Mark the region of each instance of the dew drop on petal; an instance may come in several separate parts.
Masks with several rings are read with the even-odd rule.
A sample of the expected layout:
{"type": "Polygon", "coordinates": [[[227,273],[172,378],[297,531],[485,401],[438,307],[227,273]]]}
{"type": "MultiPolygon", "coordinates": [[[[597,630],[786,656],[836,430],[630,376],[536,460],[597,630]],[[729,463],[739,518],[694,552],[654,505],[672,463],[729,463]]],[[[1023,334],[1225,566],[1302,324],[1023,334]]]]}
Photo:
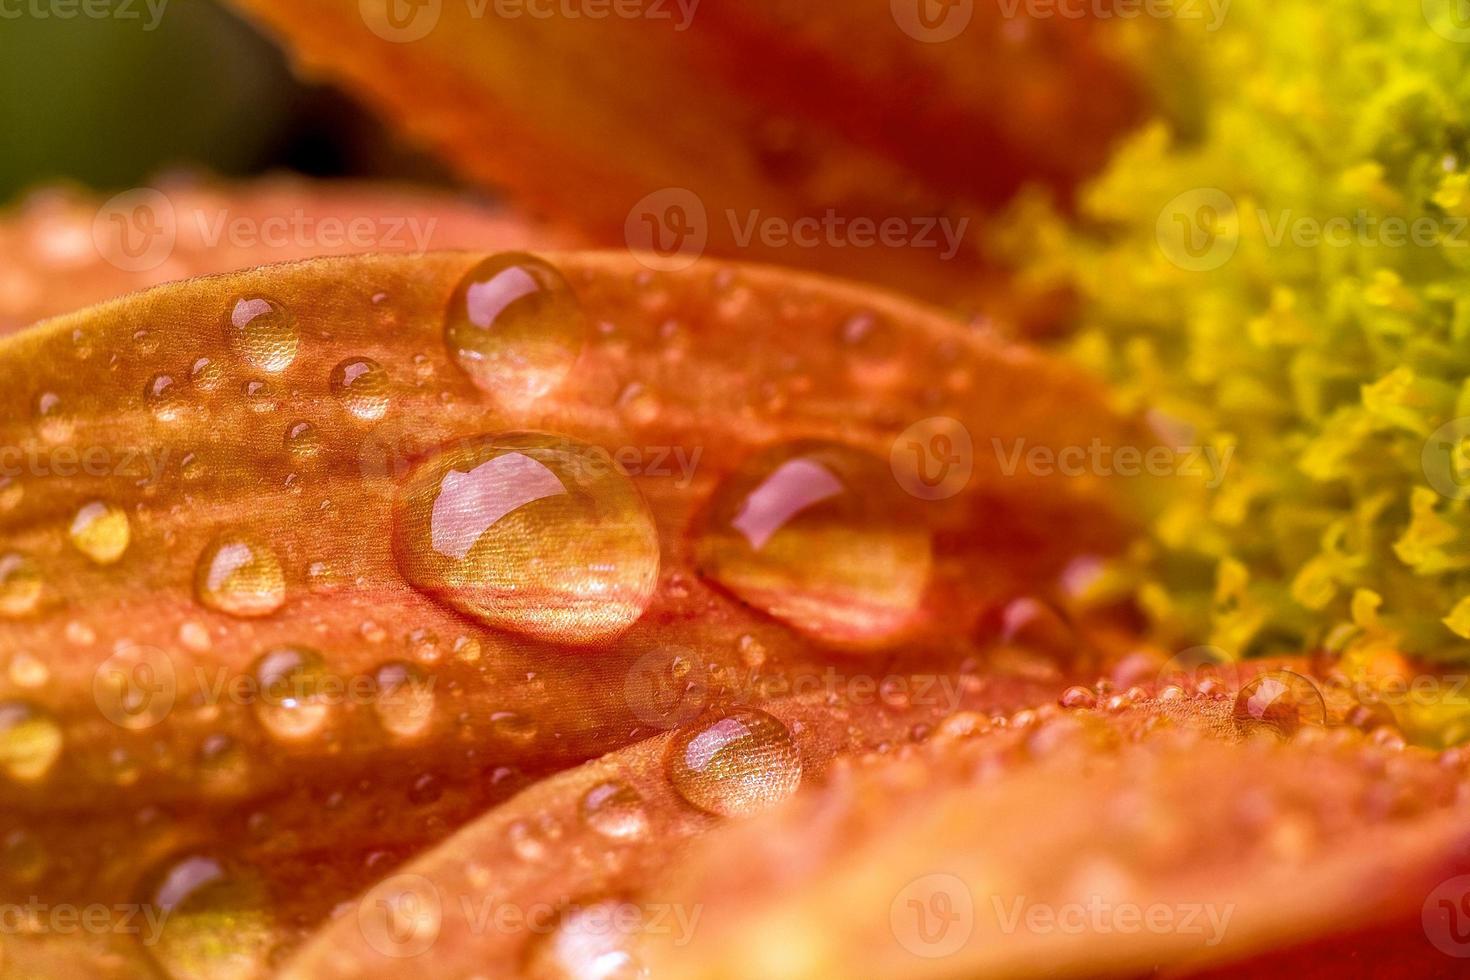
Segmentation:
{"type": "Polygon", "coordinates": [[[256,684],[255,713],[262,726],[276,739],[287,742],[307,739],[320,733],[331,717],[333,687],[321,654],[308,648],[296,646],[282,646],[266,652],[255,661],[251,672],[256,684]]]}
{"type": "Polygon", "coordinates": [[[381,419],[387,411],[390,401],[390,381],[387,371],[377,362],[363,358],[351,358],[336,365],[331,372],[330,387],[333,394],[346,411],[359,420],[374,421],[381,419]]]}
{"type": "Polygon", "coordinates": [[[600,835],[613,839],[636,839],[644,836],[648,829],[648,817],[641,796],[631,787],[621,781],[609,780],[591,787],[582,797],[580,803],[580,815],[585,824],[600,835]]]}
{"type": "Polygon", "coordinates": [[[393,735],[404,738],[412,738],[425,732],[432,722],[435,702],[432,679],[427,677],[421,669],[410,663],[394,661],[379,666],[374,676],[376,690],[372,706],[383,729],[393,735]]]}
{"type": "Polygon", "coordinates": [[[285,577],[279,559],[269,547],[250,535],[227,533],[215,538],[201,555],[196,570],[195,583],[198,600],[208,608],[234,616],[248,618],[268,615],[279,609],[285,600],[285,577]]]}
{"type": "Polygon", "coordinates": [[[0,768],[10,779],[28,783],[40,780],[49,773],[62,751],[63,735],[59,724],[49,712],[29,702],[12,700],[0,703],[0,768]]]}
{"type": "Polygon", "coordinates": [[[99,501],[94,501],[86,504],[78,510],[69,529],[69,538],[78,551],[100,566],[112,564],[120,559],[128,548],[131,538],[130,522],[126,512],[115,504],[99,501]]]}
{"type": "Polygon", "coordinates": [[[622,907],[625,903],[608,900],[585,905],[576,905],[569,909],[553,931],[534,945],[527,964],[528,975],[546,980],[645,980],[650,975],[631,950],[637,938],[637,927],[641,910],[636,906],[622,907]]]}
{"type": "Polygon", "coordinates": [[[282,940],[281,930],[271,911],[272,902],[260,874],[224,858],[205,854],[192,854],[170,860],[147,879],[137,901],[157,916],[162,927],[146,948],[171,980],[255,980],[268,974],[270,951],[282,940]]]}
{"type": "Polygon", "coordinates": [[[758,709],[738,709],[711,721],[698,722],[679,731],[669,745],[667,760],[668,775],[676,791],[689,803],[702,810],[722,816],[751,816],[788,798],[800,784],[802,769],[801,757],[788,729],[780,720],[758,709]]]}
{"type": "Polygon", "coordinates": [[[0,616],[17,617],[26,615],[34,611],[38,605],[41,597],[43,582],[41,571],[32,558],[19,552],[11,552],[0,556],[0,616]]]}
{"type": "Polygon", "coordinates": [[[719,487],[695,549],[700,572],[751,605],[821,640],[859,646],[883,643],[907,627],[920,608],[931,567],[930,535],[914,520],[885,463],[864,452],[834,443],[804,442],[767,451],[749,461],[719,487]]]}
{"type": "Polygon", "coordinates": [[[589,332],[587,319],[571,288],[561,273],[544,260],[525,253],[505,253],[483,260],[466,274],[454,292],[446,318],[445,339],[451,357],[480,389],[498,398],[521,402],[542,396],[561,384],[580,354],[589,332]]]}
{"type": "Polygon", "coordinates": [[[304,462],[315,458],[321,453],[322,441],[316,428],[309,422],[301,420],[290,425],[287,429],[284,441],[285,447],[292,458],[300,462],[304,462]]]}
{"type": "Polygon", "coordinates": [[[475,437],[455,444],[423,463],[399,488],[395,511],[395,552],[406,579],[416,588],[493,627],[562,642],[588,643],[612,637],[632,624],[646,609],[657,583],[660,558],[659,542],[652,515],[638,490],[599,450],[574,440],[538,433],[475,437]]]}
{"type": "Polygon", "coordinates": [[[267,373],[278,373],[287,369],[295,360],[300,345],[300,337],[294,316],[280,303],[272,299],[261,297],[241,297],[232,304],[226,317],[226,333],[235,352],[252,367],[267,373]]]}
{"type": "Polygon", "coordinates": [[[1289,670],[1276,670],[1254,677],[1239,690],[1234,703],[1232,717],[1236,730],[1243,736],[1265,731],[1289,738],[1305,726],[1320,727],[1326,725],[1326,706],[1320,691],[1309,678],[1289,670]]]}
{"type": "Polygon", "coordinates": [[[168,422],[175,421],[183,417],[187,403],[179,385],[168,374],[160,374],[153,377],[146,386],[144,395],[149,409],[157,420],[168,422]]]}

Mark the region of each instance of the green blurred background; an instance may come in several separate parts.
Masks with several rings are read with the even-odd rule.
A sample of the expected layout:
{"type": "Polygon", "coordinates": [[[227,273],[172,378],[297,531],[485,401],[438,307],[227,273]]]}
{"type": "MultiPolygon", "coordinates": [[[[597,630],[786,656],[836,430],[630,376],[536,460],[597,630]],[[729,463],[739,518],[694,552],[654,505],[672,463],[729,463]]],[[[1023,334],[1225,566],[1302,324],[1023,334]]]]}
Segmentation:
{"type": "Polygon", "coordinates": [[[283,169],[330,177],[404,178],[439,184],[450,182],[443,169],[388,134],[376,120],[332,88],[296,78],[280,48],[217,0],[169,0],[156,22],[143,0],[112,1],[114,11],[132,10],[138,17],[60,18],[45,0],[0,0],[0,207],[13,202],[28,190],[59,181],[75,181],[107,192],[144,185],[158,175],[176,170],[238,177],[283,169]]]}

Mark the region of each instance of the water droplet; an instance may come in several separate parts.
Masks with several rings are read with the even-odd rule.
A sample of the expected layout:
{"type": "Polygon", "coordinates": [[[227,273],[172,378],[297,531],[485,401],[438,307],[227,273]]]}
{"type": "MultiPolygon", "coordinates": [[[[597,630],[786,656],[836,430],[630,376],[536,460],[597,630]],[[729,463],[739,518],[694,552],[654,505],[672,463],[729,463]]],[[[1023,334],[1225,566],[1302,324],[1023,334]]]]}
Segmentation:
{"type": "Polygon", "coordinates": [[[588,334],[588,322],[568,282],[554,267],[538,257],[522,253],[503,253],[480,262],[463,277],[450,302],[444,336],[451,356],[481,390],[499,398],[522,400],[537,398],[556,388],[568,374],[581,351],[588,334]]]}
{"type": "Polygon", "coordinates": [[[515,712],[503,711],[494,713],[490,716],[491,728],[497,736],[519,746],[524,746],[533,742],[538,732],[536,721],[526,716],[515,712]]]}
{"type": "Polygon", "coordinates": [[[49,865],[49,858],[42,844],[34,835],[23,829],[18,828],[8,833],[0,844],[0,868],[8,879],[29,883],[39,879],[49,865]]]}
{"type": "Polygon", "coordinates": [[[659,542],[652,516],[635,486],[591,446],[568,439],[533,432],[471,438],[451,446],[418,468],[400,488],[396,509],[395,550],[405,577],[415,587],[492,626],[562,642],[587,643],[614,636],[633,623],[646,608],[658,580],[659,542]]]}
{"type": "Polygon", "coordinates": [[[1326,708],[1324,699],[1314,683],[1306,677],[1289,670],[1276,670],[1257,676],[1240,689],[1236,697],[1232,717],[1237,731],[1244,736],[1260,731],[1270,731],[1282,737],[1289,737],[1305,726],[1324,726],[1326,722],[1326,708]]]}
{"type": "Polygon", "coordinates": [[[722,816],[746,816],[763,810],[789,797],[800,784],[802,767],[800,755],[786,726],[776,718],[758,709],[738,709],[712,722],[698,723],[680,731],[670,744],[667,765],[672,784],[685,800],[702,810],[722,816]]]}
{"type": "Polygon", "coordinates": [[[257,687],[255,713],[262,725],[276,738],[286,741],[302,740],[318,734],[328,722],[331,714],[333,685],[321,655],[308,647],[282,646],[263,654],[255,661],[252,671],[257,687]]]}
{"type": "Polygon", "coordinates": [[[12,477],[8,476],[0,476],[0,513],[5,513],[15,509],[20,503],[24,497],[24,486],[12,477]]]}
{"type": "Polygon", "coordinates": [[[245,397],[246,405],[249,410],[258,414],[267,414],[277,409],[279,400],[279,393],[275,386],[268,382],[260,380],[246,381],[242,389],[245,397]]]}
{"type": "Polygon", "coordinates": [[[15,551],[0,556],[0,616],[15,617],[27,615],[36,609],[41,597],[43,581],[39,566],[28,556],[15,551]]]}
{"type": "Polygon", "coordinates": [[[216,538],[201,554],[195,576],[196,592],[200,602],[208,608],[237,617],[258,617],[268,615],[279,609],[285,600],[285,576],[279,561],[271,549],[251,536],[234,533],[227,533],[216,538]]]}
{"type": "Polygon", "coordinates": [[[46,684],[50,677],[49,670],[44,661],[28,651],[18,651],[11,657],[8,668],[10,679],[19,687],[30,689],[38,688],[46,684]]]}
{"type": "Polygon", "coordinates": [[[615,839],[632,839],[644,836],[648,829],[648,819],[641,796],[631,787],[621,781],[607,781],[595,785],[584,794],[580,803],[580,811],[583,822],[590,828],[603,836],[615,839]]]}
{"type": "Polygon", "coordinates": [[[54,717],[42,708],[25,701],[0,701],[0,768],[12,779],[23,782],[35,782],[47,775],[61,753],[63,740],[62,731],[54,717]]]}
{"type": "Polygon", "coordinates": [[[636,941],[642,910],[636,905],[609,900],[570,908],[551,934],[533,945],[528,965],[528,975],[547,980],[646,980],[649,974],[629,948],[636,941]]]}
{"type": "Polygon", "coordinates": [[[722,485],[712,504],[711,517],[696,546],[700,572],[745,601],[802,630],[830,642],[859,645],[882,642],[903,630],[918,612],[930,571],[931,557],[928,533],[908,519],[908,510],[886,464],[859,450],[831,443],[806,442],[766,452],[753,459],[722,485]]]}
{"type": "Polygon", "coordinates": [[[282,937],[271,911],[272,901],[259,874],[217,856],[191,855],[174,859],[157,871],[145,884],[139,899],[141,907],[154,911],[161,919],[161,931],[147,947],[151,954],[172,980],[253,980],[267,974],[270,953],[282,937]]]}
{"type": "Polygon", "coordinates": [[[287,451],[294,459],[303,462],[316,458],[321,453],[322,443],[318,430],[309,422],[302,420],[294,423],[288,427],[284,442],[287,451]]]}
{"type": "Polygon", "coordinates": [[[145,388],[145,398],[150,410],[158,420],[168,422],[175,421],[183,416],[187,403],[180,388],[171,376],[164,374],[154,375],[145,388]]]}
{"type": "Polygon", "coordinates": [[[220,366],[209,358],[201,357],[196,360],[191,367],[190,376],[191,384],[198,390],[202,392],[212,392],[218,389],[224,381],[224,373],[220,366]]]}
{"type": "Polygon", "coordinates": [[[240,298],[232,305],[226,320],[226,333],[235,352],[254,367],[268,373],[279,373],[287,369],[294,361],[298,351],[300,339],[294,316],[280,303],[272,299],[260,297],[240,298]]]}
{"type": "Polygon", "coordinates": [[[86,504],[77,511],[69,530],[70,541],[80,552],[99,565],[113,564],[120,559],[128,547],[131,537],[130,523],[125,511],[114,504],[94,500],[86,504]]]}
{"type": "Polygon", "coordinates": [[[432,723],[435,700],[432,679],[427,677],[422,670],[412,664],[394,661],[381,665],[375,673],[376,693],[373,706],[382,727],[392,735],[409,738],[422,734],[432,723]]]}
{"type": "Polygon", "coordinates": [[[365,421],[375,421],[381,419],[388,409],[390,400],[390,381],[387,371],[377,362],[362,358],[351,358],[336,365],[331,372],[330,385],[332,392],[344,409],[356,418],[365,421]]]}
{"type": "Polygon", "coordinates": [[[1057,703],[1066,708],[1093,708],[1096,704],[1096,696],[1090,688],[1083,686],[1072,686],[1065,690],[1059,698],[1057,703]]]}

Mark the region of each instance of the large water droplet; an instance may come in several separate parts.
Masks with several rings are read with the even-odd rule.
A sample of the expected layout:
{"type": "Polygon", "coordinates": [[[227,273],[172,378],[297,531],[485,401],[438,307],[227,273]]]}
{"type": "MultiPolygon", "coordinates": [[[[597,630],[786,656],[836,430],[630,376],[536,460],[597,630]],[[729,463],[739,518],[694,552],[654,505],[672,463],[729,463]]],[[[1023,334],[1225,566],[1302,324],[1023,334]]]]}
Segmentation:
{"type": "Polygon", "coordinates": [[[571,908],[552,933],[534,945],[526,966],[528,976],[540,980],[645,980],[649,973],[630,949],[636,940],[642,910],[636,905],[609,900],[571,908]]]}
{"type": "Polygon", "coordinates": [[[1306,677],[1289,670],[1276,670],[1257,676],[1240,689],[1235,700],[1232,715],[1236,730],[1243,735],[1264,731],[1288,738],[1306,725],[1322,727],[1326,722],[1326,708],[1324,699],[1314,683],[1306,677]]]}
{"type": "Polygon", "coordinates": [[[114,504],[94,500],[78,510],[69,529],[70,540],[80,552],[99,565],[113,564],[122,557],[130,542],[130,524],[126,512],[114,504]]]}
{"type": "Polygon", "coordinates": [[[238,617],[257,617],[271,614],[281,607],[285,599],[285,577],[279,559],[269,547],[249,535],[226,533],[216,538],[202,553],[196,569],[196,592],[200,602],[209,608],[238,617]]]}
{"type": "Polygon", "coordinates": [[[908,500],[898,491],[886,464],[861,451],[833,443],[805,442],[768,451],[752,459],[720,487],[696,549],[700,571],[748,603],[814,636],[838,644],[866,645],[888,640],[909,624],[919,609],[932,562],[928,533],[909,518],[908,500]]]}
{"type": "Polygon", "coordinates": [[[584,794],[580,802],[580,813],[585,824],[597,833],[612,839],[633,839],[643,837],[648,831],[648,819],[642,798],[633,788],[622,782],[613,780],[596,784],[584,794]]]}
{"type": "Polygon", "coordinates": [[[464,276],[452,297],[446,319],[445,338],[451,356],[480,389],[497,397],[518,400],[534,399],[556,388],[570,372],[588,336],[587,319],[565,277],[546,261],[525,253],[504,253],[482,261],[464,276]]]}
{"type": "Polygon", "coordinates": [[[261,297],[244,297],[232,304],[226,318],[226,333],[235,352],[254,367],[268,373],[278,373],[287,369],[294,361],[299,347],[300,337],[294,316],[280,303],[272,299],[261,297]]]}
{"type": "Polygon", "coordinates": [[[43,582],[39,567],[29,556],[16,552],[0,555],[0,616],[16,617],[25,615],[35,610],[40,600],[43,582]]]}
{"type": "Polygon", "coordinates": [[[169,862],[146,881],[138,902],[160,920],[161,929],[146,948],[172,980],[252,980],[267,975],[270,953],[282,936],[272,913],[269,894],[258,874],[221,858],[207,855],[189,855],[169,862]]]}
{"type": "Polygon", "coordinates": [[[0,701],[0,767],[10,778],[23,782],[33,782],[41,779],[50,771],[62,751],[63,736],[60,726],[52,715],[44,709],[25,701],[0,701]]]}
{"type": "Polygon", "coordinates": [[[475,437],[450,446],[419,467],[400,488],[396,509],[395,550],[405,577],[417,588],[495,627],[565,642],[586,643],[613,636],[633,623],[646,608],[657,582],[660,558],[657,531],[646,504],[633,484],[592,447],[570,439],[537,433],[475,437]]]}
{"type": "Polygon", "coordinates": [[[352,358],[339,363],[331,372],[330,385],[332,392],[346,411],[360,420],[373,421],[381,419],[387,411],[390,401],[390,381],[387,371],[377,362],[362,358],[352,358]]]}
{"type": "Polygon", "coordinates": [[[758,709],[738,709],[711,722],[698,723],[680,731],[670,743],[666,765],[673,786],[685,800],[704,811],[725,816],[743,816],[757,813],[789,797],[799,785],[802,769],[800,755],[787,727],[776,718],[758,709]]]}
{"type": "Polygon", "coordinates": [[[373,705],[382,727],[391,734],[406,738],[422,734],[429,726],[432,720],[435,700],[432,681],[416,665],[395,661],[382,665],[375,673],[376,693],[373,705]]]}
{"type": "Polygon", "coordinates": [[[332,708],[333,687],[321,654],[304,647],[284,646],[265,653],[256,660],[252,670],[257,686],[255,713],[261,723],[273,737],[283,741],[303,740],[318,734],[329,721],[332,708]]]}

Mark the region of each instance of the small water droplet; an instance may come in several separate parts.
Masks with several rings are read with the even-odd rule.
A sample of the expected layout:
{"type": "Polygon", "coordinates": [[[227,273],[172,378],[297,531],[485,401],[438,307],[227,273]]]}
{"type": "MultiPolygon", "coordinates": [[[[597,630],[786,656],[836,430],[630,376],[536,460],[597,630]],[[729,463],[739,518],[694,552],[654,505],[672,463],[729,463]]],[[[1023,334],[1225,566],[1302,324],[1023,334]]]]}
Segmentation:
{"type": "Polygon", "coordinates": [[[159,374],[150,379],[145,389],[145,400],[154,417],[161,421],[170,422],[183,418],[187,404],[182,391],[171,376],[164,374],[159,374]]]}
{"type": "Polygon", "coordinates": [[[200,357],[192,364],[190,372],[190,381],[193,387],[202,392],[212,392],[218,389],[224,381],[224,373],[220,366],[209,358],[200,357]]]}
{"type": "Polygon", "coordinates": [[[70,541],[80,552],[99,565],[110,565],[119,560],[128,548],[131,538],[131,530],[128,516],[122,508],[108,502],[94,501],[86,504],[77,511],[69,530],[70,541]]]}
{"type": "Polygon", "coordinates": [[[63,736],[60,726],[52,715],[44,709],[25,701],[0,701],[0,768],[12,779],[22,782],[35,782],[45,777],[51,770],[62,750],[63,736]]]}
{"type": "Polygon", "coordinates": [[[18,651],[10,659],[8,670],[10,678],[17,686],[28,689],[38,688],[46,684],[50,677],[50,672],[42,659],[27,651],[18,651]]]}
{"type": "Polygon", "coordinates": [[[613,636],[632,624],[645,610],[658,580],[659,540],[651,514],[634,484],[591,447],[569,439],[535,433],[475,437],[456,444],[420,466],[400,488],[396,506],[395,551],[406,579],[415,587],[492,626],[562,642],[588,643],[613,636]]]}
{"type": "Polygon", "coordinates": [[[376,692],[373,706],[382,727],[391,734],[404,738],[412,738],[425,732],[432,722],[435,700],[432,681],[416,665],[394,661],[381,665],[375,673],[376,692]]]}
{"type": "Polygon", "coordinates": [[[156,912],[162,929],[146,947],[171,980],[254,980],[267,974],[270,952],[283,937],[272,913],[272,902],[260,874],[221,857],[196,854],[170,860],[147,879],[139,897],[140,907],[156,912]]]}
{"type": "Polygon", "coordinates": [[[480,262],[463,277],[451,300],[445,326],[445,340],[452,358],[480,389],[498,398],[525,400],[538,398],[560,385],[579,356],[588,334],[587,319],[566,279],[553,266],[541,259],[525,253],[503,253],[480,262]]]}
{"type": "Polygon", "coordinates": [[[285,370],[295,361],[301,339],[294,317],[280,302],[262,297],[239,298],[231,307],[226,319],[226,333],[233,348],[238,355],[254,367],[267,373],[279,373],[285,370]]]}
{"type": "Polygon", "coordinates": [[[1232,716],[1237,731],[1244,736],[1265,730],[1288,738],[1307,725],[1319,727],[1326,725],[1326,708],[1324,699],[1314,683],[1307,677],[1289,670],[1276,670],[1255,677],[1239,690],[1235,700],[1232,716]]]}
{"type": "Polygon", "coordinates": [[[751,460],[721,486],[712,503],[710,518],[696,545],[700,572],[753,606],[808,633],[834,643],[865,645],[880,643],[901,632],[918,613],[932,564],[928,533],[909,518],[909,510],[886,464],[861,451],[831,443],[807,442],[768,451],[751,460]]]}
{"type": "Polygon", "coordinates": [[[1058,703],[1065,708],[1093,708],[1096,704],[1096,697],[1093,691],[1085,686],[1072,686],[1065,690],[1059,698],[1058,703]]]}
{"type": "Polygon", "coordinates": [[[351,358],[336,365],[331,372],[330,385],[333,394],[348,413],[363,421],[376,421],[384,416],[390,404],[390,381],[387,371],[377,362],[363,358],[351,358]]]}
{"type": "Polygon", "coordinates": [[[302,420],[294,423],[287,428],[284,444],[289,454],[298,461],[303,462],[316,458],[321,453],[322,443],[318,430],[309,422],[302,420]]]}
{"type": "Polygon", "coordinates": [[[34,611],[39,604],[43,586],[43,580],[39,566],[28,556],[15,551],[0,556],[0,616],[17,617],[26,615],[34,611]]]}
{"type": "Polygon", "coordinates": [[[759,709],[738,709],[711,722],[701,722],[681,730],[670,743],[667,759],[668,774],[674,787],[684,799],[700,809],[722,816],[745,816],[759,812],[789,797],[799,786],[802,768],[800,755],[790,733],[782,722],[759,709]]]}
{"type": "Polygon", "coordinates": [[[633,788],[622,782],[614,780],[597,784],[585,793],[580,802],[580,812],[583,822],[590,828],[603,836],[615,839],[631,839],[643,837],[648,831],[648,819],[642,798],[633,788]]]}
{"type": "Polygon", "coordinates": [[[260,655],[251,670],[257,686],[256,717],[272,736],[283,741],[303,740],[319,734],[330,719],[332,684],[321,655],[314,650],[297,646],[283,646],[260,655]]]}
{"type": "Polygon", "coordinates": [[[216,538],[201,554],[195,576],[196,594],[201,604],[216,611],[245,618],[269,615],[279,609],[285,601],[285,576],[279,560],[271,549],[252,536],[235,533],[226,533],[216,538]]]}
{"type": "Polygon", "coordinates": [[[246,406],[249,410],[258,414],[267,414],[276,410],[279,402],[279,393],[275,386],[264,380],[252,380],[244,383],[242,390],[245,397],[246,406]]]}

